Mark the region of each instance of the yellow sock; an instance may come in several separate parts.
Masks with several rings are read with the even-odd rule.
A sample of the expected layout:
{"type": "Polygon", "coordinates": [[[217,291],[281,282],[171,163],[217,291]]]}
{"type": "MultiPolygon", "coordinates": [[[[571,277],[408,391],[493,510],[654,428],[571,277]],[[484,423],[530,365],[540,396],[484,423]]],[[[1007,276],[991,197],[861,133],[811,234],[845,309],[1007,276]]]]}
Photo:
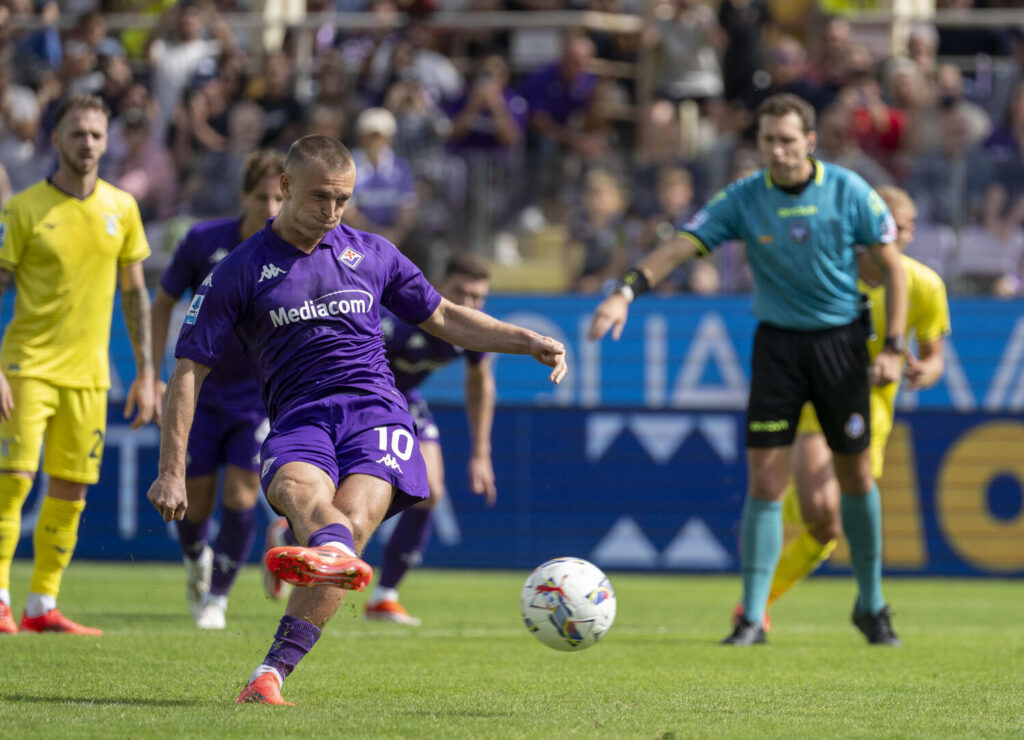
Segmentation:
{"type": "Polygon", "coordinates": [[[21,512],[25,501],[32,486],[32,481],[24,476],[6,474],[0,474],[0,589],[10,590],[10,570],[20,535],[21,523],[21,512]]]}
{"type": "Polygon", "coordinates": [[[85,500],[69,501],[46,496],[41,507],[33,539],[35,555],[30,591],[35,594],[42,594],[56,597],[59,591],[63,573],[69,564],[77,541],[77,534],[80,517],[85,507],[85,500]]]}
{"type": "Polygon", "coordinates": [[[805,530],[786,546],[776,568],[769,595],[768,604],[770,605],[784,594],[793,586],[813,571],[830,556],[837,545],[835,538],[824,544],[822,544],[805,530]]]}

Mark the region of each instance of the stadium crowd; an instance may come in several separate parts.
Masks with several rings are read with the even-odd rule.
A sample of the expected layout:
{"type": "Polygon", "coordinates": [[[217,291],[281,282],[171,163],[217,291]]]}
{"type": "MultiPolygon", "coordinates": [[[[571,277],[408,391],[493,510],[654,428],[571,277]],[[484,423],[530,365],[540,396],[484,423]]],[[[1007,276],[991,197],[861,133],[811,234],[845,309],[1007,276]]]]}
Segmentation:
{"type": "MultiPolygon", "coordinates": [[[[819,117],[818,157],[859,172],[871,185],[898,184],[911,193],[920,210],[918,236],[907,252],[939,271],[956,292],[1024,295],[1024,28],[953,28],[914,23],[897,53],[879,53],[877,38],[835,11],[843,2],[657,0],[644,21],[622,31],[521,27],[487,20],[452,30],[433,22],[437,11],[591,10],[639,17],[645,6],[632,0],[305,0],[281,33],[262,21],[278,3],[253,0],[42,0],[1,0],[0,16],[0,202],[54,171],[55,155],[50,137],[57,103],[71,93],[99,94],[114,111],[101,176],[136,197],[154,252],[146,271],[153,285],[191,222],[238,213],[241,172],[246,155],[260,147],[284,149],[299,135],[322,132],[352,146],[359,176],[354,206],[345,216],[352,226],[386,235],[431,276],[438,276],[451,253],[469,250],[493,260],[495,289],[598,292],[689,219],[696,206],[722,186],[758,167],[753,141],[753,109],[770,94],[793,91],[812,103],[819,117]],[[370,30],[348,30],[331,13],[363,12],[370,30]],[[139,23],[113,29],[107,14],[138,14],[139,23]]],[[[660,290],[705,294],[744,292],[751,287],[741,245],[736,244],[673,275],[660,290]]],[[[939,0],[938,9],[998,6],[981,0],[939,0]]]]}

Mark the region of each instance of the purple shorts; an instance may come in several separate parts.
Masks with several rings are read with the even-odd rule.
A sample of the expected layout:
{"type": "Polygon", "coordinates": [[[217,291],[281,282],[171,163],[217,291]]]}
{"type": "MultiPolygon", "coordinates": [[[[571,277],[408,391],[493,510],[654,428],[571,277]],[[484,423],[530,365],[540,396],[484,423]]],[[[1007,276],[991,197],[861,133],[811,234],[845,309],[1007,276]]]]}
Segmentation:
{"type": "Polygon", "coordinates": [[[417,390],[411,390],[405,393],[410,413],[413,417],[417,439],[422,442],[439,442],[439,430],[427,402],[417,390]]]}
{"type": "Polygon", "coordinates": [[[228,408],[217,408],[200,404],[196,408],[187,449],[186,477],[199,477],[214,473],[221,465],[229,464],[254,473],[259,471],[260,447],[270,428],[265,411],[240,410],[228,408]]]}
{"type": "Polygon", "coordinates": [[[261,449],[262,465],[260,475],[263,491],[267,490],[278,469],[286,463],[299,461],[311,464],[325,471],[337,485],[348,475],[356,473],[369,474],[391,483],[397,491],[386,517],[392,516],[429,496],[425,465],[415,436],[413,419],[405,409],[375,394],[360,395],[336,395],[291,409],[275,421],[261,449]]]}

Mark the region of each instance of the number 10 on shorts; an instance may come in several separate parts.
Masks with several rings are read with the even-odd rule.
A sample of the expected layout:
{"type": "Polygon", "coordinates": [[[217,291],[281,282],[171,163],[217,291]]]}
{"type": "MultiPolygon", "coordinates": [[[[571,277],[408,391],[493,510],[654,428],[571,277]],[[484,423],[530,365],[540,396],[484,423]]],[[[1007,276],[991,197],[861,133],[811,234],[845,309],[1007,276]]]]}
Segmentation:
{"type": "Polygon", "coordinates": [[[412,436],[406,429],[399,427],[390,428],[383,426],[372,428],[378,433],[379,449],[386,452],[390,451],[401,460],[406,461],[410,459],[413,450],[414,440],[412,436]]]}

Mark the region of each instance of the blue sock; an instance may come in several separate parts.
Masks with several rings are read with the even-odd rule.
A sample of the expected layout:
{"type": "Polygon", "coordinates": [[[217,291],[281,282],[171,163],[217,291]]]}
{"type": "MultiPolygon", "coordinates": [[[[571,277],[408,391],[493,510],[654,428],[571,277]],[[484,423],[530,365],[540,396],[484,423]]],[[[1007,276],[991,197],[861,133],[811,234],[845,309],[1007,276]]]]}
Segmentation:
{"type": "Polygon", "coordinates": [[[744,505],[741,524],[741,568],[743,587],[743,606],[746,617],[756,623],[762,624],[773,575],[781,553],[783,541],[782,510],[782,501],[764,501],[748,496],[744,505]]]}
{"type": "Polygon", "coordinates": [[[886,606],[881,586],[882,574],[882,536],[880,495],[877,484],[866,495],[841,494],[841,514],[844,532],[849,543],[852,567],[858,586],[858,608],[873,615],[886,606]]]}
{"type": "Polygon", "coordinates": [[[409,569],[418,566],[429,541],[432,529],[432,510],[413,507],[403,511],[394,530],[384,549],[384,555],[379,586],[385,588],[396,588],[401,580],[409,569]]]}

